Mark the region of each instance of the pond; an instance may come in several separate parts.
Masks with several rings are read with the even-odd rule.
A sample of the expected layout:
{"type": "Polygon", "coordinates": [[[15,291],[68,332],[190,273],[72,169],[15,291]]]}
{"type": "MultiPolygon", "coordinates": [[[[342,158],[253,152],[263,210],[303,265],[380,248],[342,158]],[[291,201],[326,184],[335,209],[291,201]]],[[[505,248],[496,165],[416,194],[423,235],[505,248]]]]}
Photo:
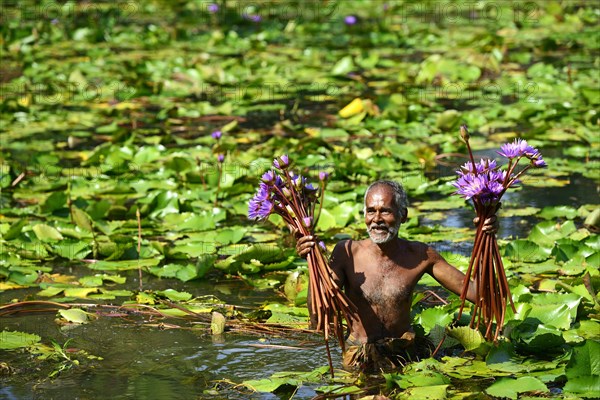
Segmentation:
{"type": "MultiPolygon", "coordinates": [[[[598,25],[600,10],[594,2],[346,1],[273,2],[152,0],[121,2],[10,2],[0,12],[3,58],[0,83],[0,399],[151,399],[156,398],[301,399],[341,397],[345,389],[362,395],[383,393],[393,398],[464,398],[468,396],[594,398],[600,391],[594,384],[598,371],[581,362],[600,346],[599,265],[600,162],[598,25]],[[427,276],[419,284],[411,317],[416,328],[437,344],[449,332],[440,357],[408,365],[402,374],[359,376],[336,370],[336,378],[329,379],[325,344],[320,336],[297,328],[306,324],[306,283],[285,280],[306,273],[306,261],[296,257],[286,224],[277,215],[262,223],[248,221],[248,202],[274,157],[289,153],[293,168],[317,183],[319,172],[330,173],[317,232],[330,250],[340,238],[365,238],[361,197],[369,183],[382,178],[400,181],[410,197],[409,218],[399,236],[428,243],[464,272],[473,247],[473,207],[454,193],[455,170],[468,159],[459,131],[461,124],[468,124],[476,157],[500,159],[495,150],[519,137],[540,150],[549,168],[532,169],[502,199],[497,234],[517,312],[510,312],[500,344],[477,342],[477,332],[458,325],[443,331],[456,317],[460,301],[427,276]],[[213,310],[226,316],[226,333],[211,335],[213,310]]],[[[341,366],[341,350],[331,341],[333,366],[341,366]]]]}

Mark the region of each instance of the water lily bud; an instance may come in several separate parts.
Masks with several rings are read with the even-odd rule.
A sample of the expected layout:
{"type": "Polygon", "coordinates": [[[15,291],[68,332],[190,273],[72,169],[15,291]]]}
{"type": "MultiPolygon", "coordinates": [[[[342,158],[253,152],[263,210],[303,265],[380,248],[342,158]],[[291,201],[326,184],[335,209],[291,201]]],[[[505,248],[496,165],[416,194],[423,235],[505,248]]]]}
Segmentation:
{"type": "Polygon", "coordinates": [[[269,184],[273,184],[275,180],[275,175],[273,171],[271,170],[268,171],[262,175],[261,179],[264,183],[269,184]]]}
{"type": "Polygon", "coordinates": [[[302,185],[302,176],[297,176],[291,180],[293,185],[296,189],[300,189],[302,185]]]}
{"type": "Polygon", "coordinates": [[[320,172],[319,173],[319,179],[320,181],[324,181],[328,179],[329,175],[327,172],[323,171],[322,171],[320,172]]]}
{"type": "Polygon", "coordinates": [[[302,220],[304,226],[308,228],[310,228],[312,224],[312,217],[304,217],[302,220]]]}
{"type": "Polygon", "coordinates": [[[211,136],[212,136],[213,139],[218,140],[221,138],[222,134],[223,133],[219,130],[212,132],[211,136]]]}
{"type": "Polygon", "coordinates": [[[535,168],[542,168],[547,167],[547,165],[545,161],[543,159],[541,155],[541,154],[538,153],[533,157],[531,159],[532,166],[535,168]]]}
{"type": "Polygon", "coordinates": [[[290,205],[286,205],[285,208],[288,214],[293,218],[295,218],[295,214],[293,210],[290,205]]]}
{"type": "Polygon", "coordinates": [[[223,163],[225,156],[224,154],[218,154],[217,159],[219,163],[223,163]]]}
{"type": "Polygon", "coordinates": [[[466,123],[460,126],[460,133],[461,137],[465,142],[468,141],[470,137],[466,123]]]}
{"type": "Polygon", "coordinates": [[[289,163],[289,158],[287,155],[283,155],[279,157],[273,160],[273,166],[278,169],[282,169],[282,170],[288,167],[289,163]]]}
{"type": "Polygon", "coordinates": [[[287,199],[291,199],[292,198],[292,194],[290,190],[286,187],[285,186],[282,190],[282,192],[287,199]]]}

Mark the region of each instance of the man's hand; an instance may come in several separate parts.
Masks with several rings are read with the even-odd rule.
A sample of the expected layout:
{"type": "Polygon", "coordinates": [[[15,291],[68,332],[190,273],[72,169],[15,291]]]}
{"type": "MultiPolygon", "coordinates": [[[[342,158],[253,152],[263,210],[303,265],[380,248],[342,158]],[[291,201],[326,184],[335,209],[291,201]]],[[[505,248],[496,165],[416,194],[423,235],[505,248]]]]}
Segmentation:
{"type": "Polygon", "coordinates": [[[301,237],[297,240],[296,249],[297,253],[300,257],[305,258],[315,245],[316,243],[313,236],[309,235],[301,237]]]}
{"type": "MultiPolygon", "coordinates": [[[[499,226],[499,222],[496,216],[494,215],[489,218],[485,219],[484,224],[482,228],[483,231],[489,234],[495,234],[498,232],[499,226]]],[[[473,222],[476,226],[479,222],[479,217],[473,218],[473,222]]]]}
{"type": "Polygon", "coordinates": [[[294,236],[297,240],[296,249],[297,254],[302,258],[306,258],[311,249],[315,246],[316,242],[314,237],[310,235],[303,236],[297,228],[290,224],[287,225],[290,231],[294,236]]]}

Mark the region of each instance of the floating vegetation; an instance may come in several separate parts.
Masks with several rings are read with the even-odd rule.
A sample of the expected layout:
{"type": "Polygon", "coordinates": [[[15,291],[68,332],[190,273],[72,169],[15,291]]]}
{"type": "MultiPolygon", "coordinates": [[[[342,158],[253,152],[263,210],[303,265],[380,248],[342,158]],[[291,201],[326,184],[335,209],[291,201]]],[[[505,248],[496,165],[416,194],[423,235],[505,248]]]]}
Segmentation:
{"type": "Polygon", "coordinates": [[[600,252],[598,187],[600,183],[598,4],[588,1],[439,2],[371,1],[260,2],[151,0],[136,2],[3,2],[1,15],[0,146],[0,385],[7,396],[44,398],[77,397],[84,386],[88,397],[148,397],[148,392],[165,397],[248,399],[252,390],[285,392],[286,398],[339,397],[344,390],[399,399],[410,397],[464,398],[468,396],[598,398],[600,252]],[[473,316],[466,307],[456,326],[445,330],[461,308],[460,298],[441,291],[434,280],[425,277],[414,296],[412,321],[416,331],[438,344],[447,332],[438,358],[411,364],[396,374],[359,377],[336,371],[335,380],[329,380],[319,336],[307,331],[307,262],[296,256],[285,220],[275,215],[261,225],[247,222],[248,202],[255,193],[256,178],[271,168],[273,154],[289,153],[300,176],[329,173],[323,207],[313,229],[328,248],[345,238],[363,239],[362,197],[368,184],[379,178],[401,181],[412,202],[400,236],[429,243],[452,264],[467,272],[473,243],[472,214],[453,188],[454,171],[468,161],[466,146],[455,133],[463,123],[471,128],[473,157],[495,159],[499,146],[520,138],[543,153],[548,168],[528,170],[526,188],[513,188],[503,196],[497,241],[516,312],[508,308],[496,347],[468,325],[473,316]],[[304,348],[303,343],[318,343],[301,358],[302,350],[259,348],[237,342],[247,334],[253,344],[304,348]],[[225,317],[224,335],[212,335],[213,311],[225,317]],[[258,338],[281,336],[281,341],[260,342],[258,338]],[[51,357],[38,360],[38,345],[51,357]],[[268,351],[268,364],[259,356],[268,351]]]}

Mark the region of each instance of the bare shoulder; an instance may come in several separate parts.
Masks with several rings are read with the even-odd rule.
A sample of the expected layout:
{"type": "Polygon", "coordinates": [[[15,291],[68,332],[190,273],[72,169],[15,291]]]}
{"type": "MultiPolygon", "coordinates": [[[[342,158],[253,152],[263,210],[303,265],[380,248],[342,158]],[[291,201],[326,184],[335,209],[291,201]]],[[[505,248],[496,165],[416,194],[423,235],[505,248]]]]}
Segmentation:
{"type": "Polygon", "coordinates": [[[372,241],[369,239],[362,239],[364,240],[350,241],[350,247],[351,253],[355,255],[360,253],[366,250],[371,246],[373,245],[372,241]]]}
{"type": "Polygon", "coordinates": [[[442,258],[440,254],[432,247],[428,244],[422,242],[416,241],[412,241],[400,239],[403,252],[407,252],[415,255],[422,259],[426,259],[433,263],[437,261],[442,258]]]}
{"type": "Polygon", "coordinates": [[[421,254],[423,254],[429,251],[430,246],[422,242],[403,239],[399,239],[398,238],[400,247],[403,251],[416,253],[421,254]]]}
{"type": "Polygon", "coordinates": [[[332,261],[341,262],[345,261],[350,257],[353,252],[355,242],[351,240],[342,240],[336,244],[333,250],[331,255],[332,261]]]}

